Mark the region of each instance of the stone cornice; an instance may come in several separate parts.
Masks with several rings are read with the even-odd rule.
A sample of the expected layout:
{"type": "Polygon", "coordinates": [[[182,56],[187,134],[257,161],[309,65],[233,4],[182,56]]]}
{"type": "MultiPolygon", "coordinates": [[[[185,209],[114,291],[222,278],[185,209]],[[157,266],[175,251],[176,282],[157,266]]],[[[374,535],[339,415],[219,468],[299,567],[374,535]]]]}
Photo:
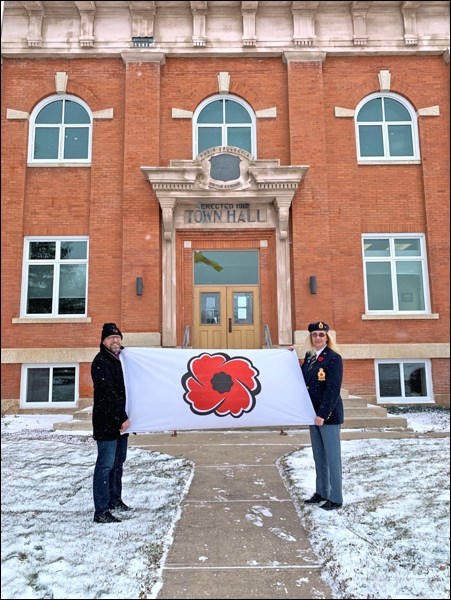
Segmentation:
{"type": "Polygon", "coordinates": [[[164,62],[163,56],[226,56],[249,57],[282,56],[296,50],[299,60],[312,60],[313,56],[340,55],[437,54],[444,55],[449,47],[449,1],[417,2],[264,2],[121,2],[18,2],[10,1],[5,5],[2,32],[2,57],[54,57],[59,55],[74,57],[121,57],[125,60],[147,60],[164,62]]]}

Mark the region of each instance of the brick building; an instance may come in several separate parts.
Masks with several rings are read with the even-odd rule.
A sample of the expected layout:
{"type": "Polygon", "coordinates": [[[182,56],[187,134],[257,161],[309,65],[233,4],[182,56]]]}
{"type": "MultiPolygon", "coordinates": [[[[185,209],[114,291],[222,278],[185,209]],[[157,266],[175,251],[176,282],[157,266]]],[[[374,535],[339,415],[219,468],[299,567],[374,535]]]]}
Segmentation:
{"type": "Polygon", "coordinates": [[[90,362],[97,351],[102,322],[115,321],[124,333],[124,345],[208,348],[257,348],[295,344],[301,357],[308,323],[320,319],[329,323],[345,361],[344,388],[379,404],[449,403],[449,2],[102,2],[5,2],[2,31],[2,412],[52,410],[69,412],[91,396],[90,362]]]}

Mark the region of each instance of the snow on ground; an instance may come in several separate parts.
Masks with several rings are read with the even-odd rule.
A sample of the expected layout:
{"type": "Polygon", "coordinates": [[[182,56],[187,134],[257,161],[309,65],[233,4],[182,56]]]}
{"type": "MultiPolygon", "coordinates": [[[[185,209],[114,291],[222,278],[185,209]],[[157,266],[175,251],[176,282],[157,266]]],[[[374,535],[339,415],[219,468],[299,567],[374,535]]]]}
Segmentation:
{"type": "MultiPolygon", "coordinates": [[[[136,510],[126,515],[120,527],[92,523],[92,476],[96,453],[95,443],[87,432],[52,432],[53,422],[72,418],[66,415],[2,416],[2,599],[74,598],[155,598],[162,586],[162,567],[173,538],[173,531],[193,475],[193,464],[186,460],[130,446],[124,477],[124,490],[133,490],[131,498],[124,497],[136,510]]],[[[433,432],[420,438],[395,440],[369,439],[342,442],[345,504],[341,510],[329,513],[302,503],[314,490],[314,468],[310,446],[281,459],[278,466],[297,506],[299,516],[322,563],[322,576],[331,587],[336,598],[449,598],[449,479],[450,457],[449,436],[434,437],[434,432],[449,432],[449,410],[421,410],[405,413],[410,428],[420,433],[433,432]]]]}

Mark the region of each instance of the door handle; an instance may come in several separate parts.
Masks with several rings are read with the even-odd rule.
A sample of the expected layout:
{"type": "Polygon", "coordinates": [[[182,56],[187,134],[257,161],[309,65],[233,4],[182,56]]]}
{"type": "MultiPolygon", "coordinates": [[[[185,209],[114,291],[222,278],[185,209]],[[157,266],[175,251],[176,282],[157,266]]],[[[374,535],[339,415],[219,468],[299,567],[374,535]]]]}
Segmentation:
{"type": "Polygon", "coordinates": [[[229,318],[228,321],[228,327],[229,333],[232,333],[232,318],[229,318]]]}

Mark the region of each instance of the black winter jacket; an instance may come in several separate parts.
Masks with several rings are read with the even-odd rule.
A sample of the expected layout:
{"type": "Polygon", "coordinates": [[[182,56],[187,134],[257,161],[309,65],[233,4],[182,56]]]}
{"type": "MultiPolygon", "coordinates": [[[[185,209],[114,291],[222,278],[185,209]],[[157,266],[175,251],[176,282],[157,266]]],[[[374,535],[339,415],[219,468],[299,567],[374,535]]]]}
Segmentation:
{"type": "Polygon", "coordinates": [[[326,346],[309,369],[310,356],[309,352],[305,355],[304,362],[302,366],[302,370],[306,384],[316,415],[324,419],[326,424],[342,424],[344,420],[344,409],[342,399],[340,394],[343,374],[343,364],[341,355],[326,346]]]}
{"type": "Polygon", "coordinates": [[[95,357],[91,366],[91,374],[94,387],[94,397],[92,417],[93,429],[93,436],[95,440],[110,441],[120,438],[120,427],[128,418],[125,410],[126,396],[122,365],[119,359],[101,343],[100,351],[95,357]]]}

